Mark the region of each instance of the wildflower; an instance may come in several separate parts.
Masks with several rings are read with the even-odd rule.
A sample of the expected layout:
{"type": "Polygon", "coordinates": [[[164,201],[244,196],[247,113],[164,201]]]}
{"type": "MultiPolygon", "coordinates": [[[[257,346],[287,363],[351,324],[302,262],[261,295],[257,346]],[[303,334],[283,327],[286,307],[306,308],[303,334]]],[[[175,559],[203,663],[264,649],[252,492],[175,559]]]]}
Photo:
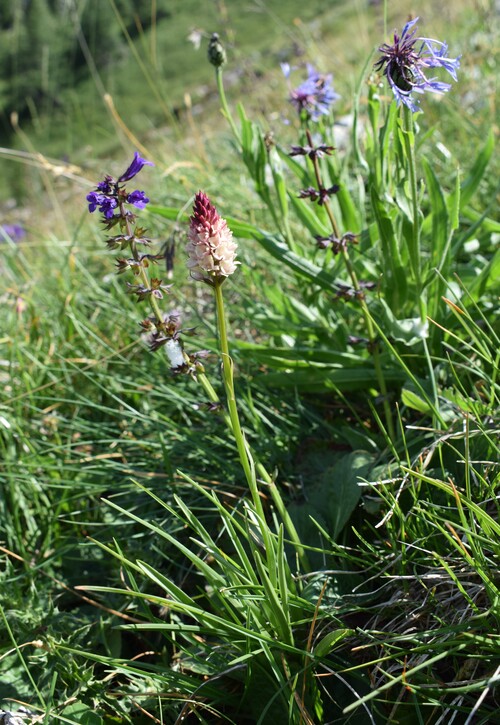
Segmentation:
{"type": "MultiPolygon", "coordinates": [[[[322,115],[328,115],[333,102],[340,97],[334,90],[332,86],[332,74],[325,75],[318,72],[311,64],[307,64],[308,78],[296,88],[291,90],[289,100],[296,108],[300,116],[304,115],[314,121],[318,121],[322,115]]],[[[281,68],[286,78],[289,79],[291,69],[289,63],[282,63],[281,68]]]]}
{"type": "Polygon", "coordinates": [[[18,224],[7,224],[0,226],[0,239],[4,235],[10,238],[11,240],[16,241],[20,240],[25,237],[26,233],[24,228],[18,224]]]}
{"type": "Polygon", "coordinates": [[[89,212],[93,213],[98,208],[100,213],[104,215],[106,219],[112,218],[114,214],[114,210],[118,205],[117,199],[113,196],[108,196],[105,194],[95,191],[88,194],[86,198],[89,203],[89,212]]]}
{"type": "Polygon", "coordinates": [[[238,263],[235,259],[237,246],[232,237],[232,233],[225,220],[221,217],[206,195],[200,191],[195,197],[188,235],[188,243],[186,248],[189,258],[187,265],[193,278],[210,282],[214,279],[225,278],[234,272],[238,263]]]}
{"type": "Polygon", "coordinates": [[[153,166],[153,163],[144,159],[140,156],[138,152],[135,152],[133,161],[124,173],[119,177],[118,182],[121,183],[128,181],[135,177],[141,170],[145,165],[153,166]]]}
{"type": "Polygon", "coordinates": [[[127,202],[133,205],[139,209],[144,209],[146,205],[150,200],[145,195],[144,191],[135,190],[127,196],[127,202]]]}
{"type": "Polygon", "coordinates": [[[385,44],[378,49],[382,55],[374,66],[376,70],[383,70],[396,99],[398,105],[403,102],[413,113],[419,110],[418,101],[413,97],[414,93],[422,94],[428,92],[443,94],[451,89],[451,84],[438,81],[434,78],[426,78],[426,68],[444,68],[456,82],[456,72],[460,65],[460,56],[454,59],[447,56],[448,47],[446,43],[427,38],[416,36],[417,28],[412,30],[419,18],[415,18],[404,26],[400,37],[395,32],[393,45],[385,44]]]}
{"type": "Polygon", "coordinates": [[[96,190],[89,193],[86,198],[89,205],[89,212],[93,213],[97,208],[103,215],[105,221],[112,225],[118,220],[125,217],[126,213],[123,208],[123,204],[127,203],[139,209],[144,209],[149,200],[144,191],[136,190],[129,193],[120,185],[135,177],[145,165],[153,165],[152,162],[147,161],[135,152],[133,161],[123,174],[116,181],[111,175],[106,175],[103,180],[97,183],[96,190]],[[116,208],[120,210],[117,218],[115,215],[116,208]]]}

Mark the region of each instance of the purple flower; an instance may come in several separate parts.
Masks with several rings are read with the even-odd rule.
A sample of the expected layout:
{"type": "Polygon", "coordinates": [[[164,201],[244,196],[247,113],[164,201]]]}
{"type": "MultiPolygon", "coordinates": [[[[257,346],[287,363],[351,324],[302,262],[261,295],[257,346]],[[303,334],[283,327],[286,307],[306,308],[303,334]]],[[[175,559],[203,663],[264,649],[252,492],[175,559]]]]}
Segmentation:
{"type": "Polygon", "coordinates": [[[114,214],[114,210],[118,205],[117,199],[113,197],[95,191],[89,193],[86,198],[89,203],[89,212],[93,213],[98,208],[101,213],[108,219],[112,218],[114,214]]]}
{"type": "Polygon", "coordinates": [[[147,204],[151,200],[146,196],[144,191],[135,190],[127,196],[127,202],[133,205],[139,209],[144,209],[147,204]]]}
{"type": "Polygon", "coordinates": [[[145,165],[154,166],[152,162],[146,160],[141,157],[138,152],[135,152],[133,161],[124,173],[119,177],[118,182],[120,183],[125,182],[130,180],[138,174],[145,165]]]}
{"type": "MultiPolygon", "coordinates": [[[[333,102],[340,97],[333,89],[332,85],[332,74],[325,75],[318,72],[311,64],[307,64],[308,78],[296,88],[291,90],[289,100],[295,107],[300,115],[304,114],[313,121],[318,121],[322,115],[328,115],[333,102]]],[[[282,63],[281,68],[286,78],[289,79],[291,70],[289,63],[282,63]]]]}
{"type": "Polygon", "coordinates": [[[144,209],[149,200],[144,191],[136,190],[128,193],[124,183],[136,176],[145,165],[154,165],[142,158],[135,151],[134,159],[122,176],[118,180],[107,174],[103,180],[97,183],[95,190],[89,193],[86,198],[88,203],[89,212],[93,213],[97,208],[104,216],[104,220],[108,225],[108,229],[118,223],[123,224],[126,219],[134,219],[135,215],[125,208],[125,204],[129,204],[139,209],[144,209]]]}
{"type": "Polygon", "coordinates": [[[8,224],[0,226],[0,237],[2,234],[10,237],[12,241],[17,241],[23,238],[26,234],[25,229],[21,226],[17,224],[8,224]]]}
{"type": "Polygon", "coordinates": [[[393,45],[385,44],[379,48],[381,56],[375,65],[376,70],[383,70],[398,104],[403,103],[413,112],[420,110],[417,100],[413,96],[414,92],[420,94],[427,92],[442,94],[450,90],[451,85],[426,76],[425,71],[429,68],[444,68],[456,82],[456,73],[460,65],[460,56],[453,58],[447,57],[448,47],[446,43],[431,39],[416,36],[417,29],[412,30],[419,18],[415,18],[404,26],[400,37],[395,32],[393,45]]]}
{"type": "Polygon", "coordinates": [[[113,194],[114,179],[110,176],[106,176],[103,181],[99,182],[97,185],[97,189],[104,194],[109,195],[113,194]]]}

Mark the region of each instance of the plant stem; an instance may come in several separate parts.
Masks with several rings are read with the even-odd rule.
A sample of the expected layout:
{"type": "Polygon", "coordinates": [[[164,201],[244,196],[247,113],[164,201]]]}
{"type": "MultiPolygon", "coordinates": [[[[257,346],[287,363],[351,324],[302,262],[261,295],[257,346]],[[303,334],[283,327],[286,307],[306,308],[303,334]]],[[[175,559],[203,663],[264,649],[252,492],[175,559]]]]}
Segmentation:
{"type": "MultiPolygon", "coordinates": [[[[287,510],[280,492],[276,484],[261,462],[255,460],[255,467],[261,479],[265,482],[277,511],[293,544],[304,572],[310,572],[310,567],[309,562],[304,548],[301,543],[299,535],[287,510]]],[[[196,378],[205,391],[210,401],[216,403],[220,403],[220,398],[204,371],[203,366],[198,363],[197,367],[196,378]]],[[[228,413],[224,413],[224,417],[226,424],[231,432],[233,432],[232,420],[228,413]]]]}
{"type": "MultiPolygon", "coordinates": [[[[376,375],[382,398],[387,429],[387,433],[391,440],[395,440],[395,432],[390,404],[387,395],[387,388],[380,359],[379,351],[371,315],[354,267],[347,250],[344,245],[341,249],[341,253],[354,290],[357,292],[365,324],[376,375]]],[[[334,213],[328,198],[324,202],[324,206],[330,221],[335,238],[340,239],[341,235],[334,213]]],[[[317,155],[313,155],[312,160],[318,190],[323,189],[323,180],[317,155]]],[[[313,139],[310,130],[306,129],[309,146],[314,147],[313,139]]]]}
{"type": "Polygon", "coordinates": [[[267,550],[269,533],[265,521],[265,516],[255,474],[255,468],[240,422],[235,395],[233,373],[233,363],[229,353],[227,330],[222,289],[223,279],[217,278],[214,285],[220,345],[222,361],[222,371],[230,421],[240,460],[249,488],[256,511],[260,520],[260,527],[267,550]]]}
{"type": "MultiPolygon", "coordinates": [[[[403,133],[404,145],[408,168],[410,183],[412,218],[412,229],[411,242],[408,246],[409,254],[416,285],[416,295],[418,300],[422,331],[422,342],[424,350],[424,355],[428,366],[431,385],[434,408],[439,411],[437,389],[434,371],[426,336],[426,329],[428,325],[427,316],[427,307],[422,282],[420,236],[420,221],[418,199],[416,164],[414,144],[413,115],[411,109],[403,106],[403,133]]],[[[434,425],[437,426],[437,421],[434,417],[434,425]]]]}
{"type": "Polygon", "coordinates": [[[241,149],[241,138],[233,119],[227,102],[223,81],[223,76],[222,67],[216,67],[216,79],[218,91],[222,106],[222,111],[229,124],[240,149],[241,149]]]}
{"type": "MultiPolygon", "coordinates": [[[[241,427],[235,395],[233,371],[233,363],[229,354],[227,330],[222,289],[223,280],[216,280],[214,287],[215,293],[220,345],[222,358],[222,370],[229,414],[226,419],[235,439],[239,456],[259,520],[260,528],[267,552],[270,544],[268,528],[265,521],[265,516],[256,476],[256,468],[268,487],[271,497],[292,541],[304,571],[310,571],[308,559],[292,520],[285,506],[278,488],[267,471],[260,462],[254,463],[253,457],[241,427]]],[[[202,372],[199,376],[200,382],[213,402],[218,400],[217,393],[202,372]]]]}
{"type": "Polygon", "coordinates": [[[414,145],[413,116],[411,110],[403,105],[403,122],[404,130],[403,135],[405,151],[408,167],[410,185],[412,216],[412,229],[411,242],[408,246],[410,261],[417,289],[416,292],[418,300],[420,316],[422,324],[426,324],[427,318],[426,303],[423,295],[421,269],[420,230],[418,200],[417,180],[415,154],[414,145]]]}
{"type": "MultiPolygon", "coordinates": [[[[125,211],[123,204],[120,204],[120,211],[125,221],[127,234],[130,239],[130,248],[132,256],[135,261],[139,263],[139,276],[142,282],[147,289],[151,289],[150,280],[145,268],[140,261],[140,255],[137,249],[137,245],[135,240],[134,231],[125,211]]],[[[165,325],[163,315],[157,299],[153,294],[149,294],[148,299],[151,308],[155,316],[158,330],[163,330],[165,325]]]]}

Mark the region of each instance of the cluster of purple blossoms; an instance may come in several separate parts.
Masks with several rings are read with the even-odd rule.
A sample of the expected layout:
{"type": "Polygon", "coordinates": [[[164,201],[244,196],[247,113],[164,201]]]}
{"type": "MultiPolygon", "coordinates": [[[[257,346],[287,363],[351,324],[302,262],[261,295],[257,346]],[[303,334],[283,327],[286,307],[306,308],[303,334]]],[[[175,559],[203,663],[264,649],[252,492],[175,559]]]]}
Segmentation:
{"type": "Polygon", "coordinates": [[[451,85],[426,76],[426,70],[430,68],[444,68],[456,82],[456,73],[460,65],[460,56],[456,58],[447,57],[448,47],[446,43],[427,38],[416,36],[417,29],[413,28],[419,19],[418,17],[406,23],[400,37],[395,32],[393,45],[385,44],[379,48],[381,56],[375,65],[376,70],[383,70],[398,104],[402,103],[413,112],[419,111],[418,101],[412,95],[428,92],[443,94],[451,89],[451,85]]]}
{"type": "MultiPolygon", "coordinates": [[[[332,86],[332,74],[325,75],[318,72],[311,64],[307,64],[307,69],[308,75],[307,79],[296,88],[291,90],[289,99],[292,104],[297,110],[300,116],[304,115],[311,120],[316,122],[324,115],[328,115],[332,104],[340,97],[334,90],[332,86]]],[[[291,71],[291,66],[287,63],[282,63],[281,68],[286,78],[289,79],[291,71]]]]}
{"type": "MultiPolygon", "coordinates": [[[[89,193],[86,198],[89,205],[89,211],[92,213],[97,209],[103,214],[106,221],[112,220],[115,216],[115,209],[119,208],[123,209],[122,205],[126,203],[130,204],[139,209],[144,209],[149,200],[145,195],[144,191],[136,190],[130,193],[121,185],[135,177],[145,165],[153,166],[152,162],[147,161],[140,156],[138,152],[135,152],[133,161],[124,173],[116,180],[109,175],[105,176],[104,180],[98,183],[96,190],[89,193]]],[[[122,210],[118,215],[120,219],[123,215],[122,210]]]]}

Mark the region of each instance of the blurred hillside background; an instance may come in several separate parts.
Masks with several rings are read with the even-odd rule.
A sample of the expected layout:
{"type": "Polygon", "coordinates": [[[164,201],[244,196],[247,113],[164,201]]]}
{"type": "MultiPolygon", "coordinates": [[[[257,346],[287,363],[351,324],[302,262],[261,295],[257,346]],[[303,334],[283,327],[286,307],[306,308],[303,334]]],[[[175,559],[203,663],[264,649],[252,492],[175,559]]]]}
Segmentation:
{"type": "MultiPolygon", "coordinates": [[[[259,112],[271,126],[282,128],[281,110],[287,89],[278,64],[284,60],[299,65],[313,59],[322,72],[333,72],[335,86],[342,96],[340,112],[350,113],[353,90],[368,56],[385,38],[383,4],[367,0],[312,0],[305,4],[297,0],[214,0],[202,3],[190,0],[21,0],[0,3],[0,145],[2,149],[2,173],[0,177],[0,212],[15,224],[22,215],[18,208],[40,197],[38,170],[48,171],[52,162],[56,165],[55,177],[64,173],[58,166],[68,164],[83,170],[98,157],[114,157],[135,147],[133,134],[151,149],[157,163],[161,156],[166,168],[186,156],[206,160],[206,146],[225,126],[219,113],[212,67],[206,62],[206,45],[211,32],[218,31],[227,46],[230,59],[225,74],[236,100],[243,96],[251,113],[259,112]]],[[[422,26],[462,47],[463,59],[462,93],[453,94],[457,117],[465,113],[466,123],[457,123],[456,143],[465,145],[470,134],[481,137],[494,116],[494,87],[484,86],[479,62],[495,63],[495,44],[489,36],[490,2],[461,0],[445,6],[431,2],[419,2],[417,7],[406,1],[388,4],[388,34],[412,13],[422,15],[422,26]]],[[[435,118],[431,115],[424,121],[430,126],[435,118]]]]}

